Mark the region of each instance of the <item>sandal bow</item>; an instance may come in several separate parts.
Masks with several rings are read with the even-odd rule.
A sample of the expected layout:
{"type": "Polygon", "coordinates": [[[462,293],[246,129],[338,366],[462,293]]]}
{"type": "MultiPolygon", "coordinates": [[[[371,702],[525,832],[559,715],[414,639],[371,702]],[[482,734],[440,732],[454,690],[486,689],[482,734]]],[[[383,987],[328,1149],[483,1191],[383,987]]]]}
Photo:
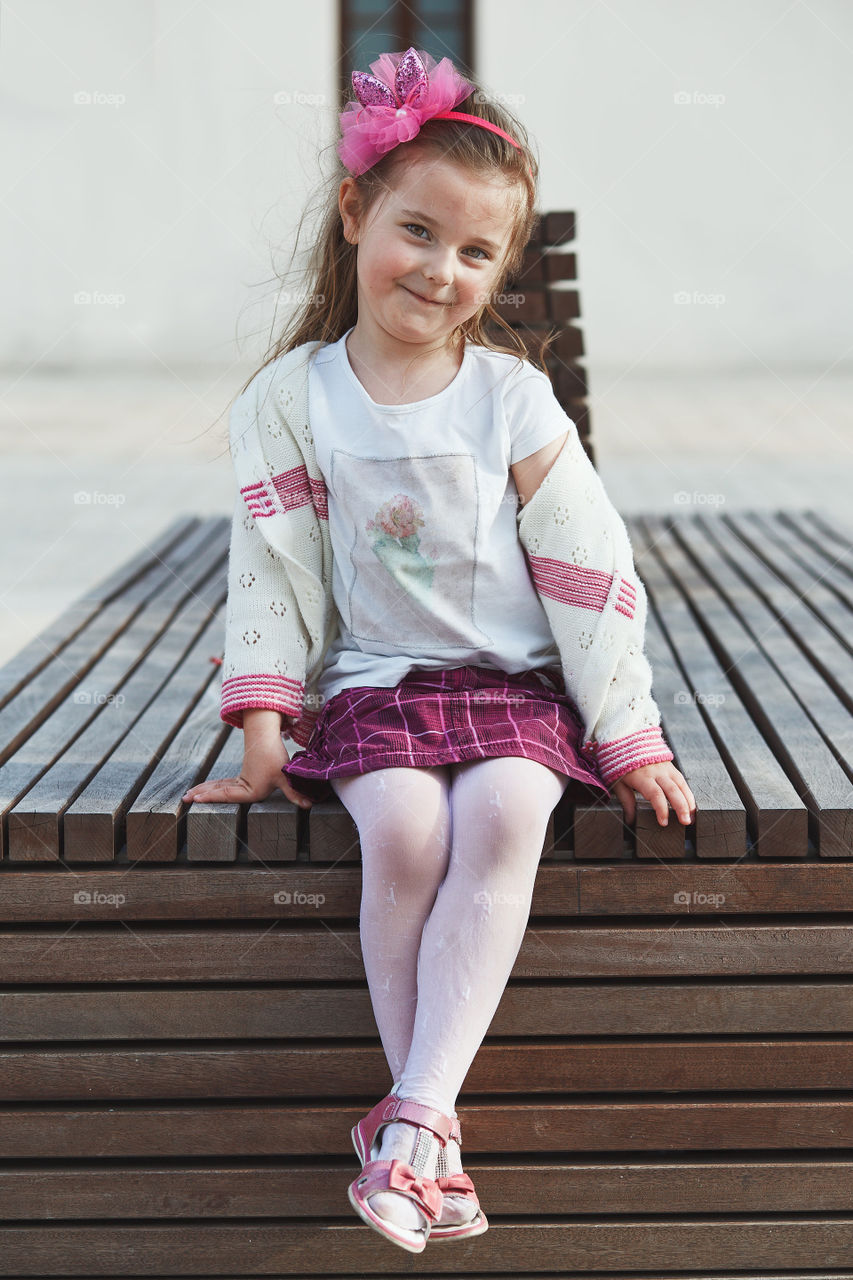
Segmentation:
{"type": "Polygon", "coordinates": [[[443,1196],[435,1180],[418,1176],[410,1165],[396,1158],[391,1164],[388,1174],[388,1189],[402,1191],[412,1196],[425,1213],[433,1220],[439,1217],[442,1207],[443,1196]]]}

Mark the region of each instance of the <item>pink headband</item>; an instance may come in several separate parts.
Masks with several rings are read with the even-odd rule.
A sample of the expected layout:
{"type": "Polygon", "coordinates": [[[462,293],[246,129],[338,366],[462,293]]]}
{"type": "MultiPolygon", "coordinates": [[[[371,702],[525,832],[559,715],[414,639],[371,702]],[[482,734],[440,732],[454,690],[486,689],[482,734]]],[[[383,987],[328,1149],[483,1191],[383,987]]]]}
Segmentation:
{"type": "Polygon", "coordinates": [[[459,75],[449,58],[445,57],[438,63],[426,52],[419,53],[412,46],[404,53],[384,53],[370,66],[374,74],[357,71],[352,72],[352,85],[358,101],[350,101],[340,117],[342,137],[338,145],[339,158],[350,173],[357,176],[372,167],[383,154],[416,136],[424,122],[429,119],[458,119],[478,125],[503,137],[521,151],[520,144],[501,128],[477,116],[451,109],[475,90],[476,86],[459,75]]]}

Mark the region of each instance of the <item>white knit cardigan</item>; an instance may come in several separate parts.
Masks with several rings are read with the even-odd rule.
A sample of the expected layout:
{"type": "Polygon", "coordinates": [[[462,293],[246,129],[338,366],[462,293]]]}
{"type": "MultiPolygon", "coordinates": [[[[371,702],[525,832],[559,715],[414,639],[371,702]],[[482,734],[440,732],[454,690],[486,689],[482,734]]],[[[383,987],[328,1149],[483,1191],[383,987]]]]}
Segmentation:
{"type": "MultiPolygon", "coordinates": [[[[232,405],[229,420],[230,449],[238,484],[230,546],[220,716],[227,723],[240,729],[245,708],[270,708],[282,713],[283,733],[305,748],[322,707],[317,687],[326,652],[339,631],[339,615],[332,596],[332,555],[325,484],[317,463],[308,413],[308,358],[322,343],[309,341],[266,365],[232,405]]],[[[647,610],[646,591],[636,572],[626,526],[611,502],[568,417],[568,439],[537,491],[516,514],[517,525],[532,577],[557,644],[566,690],[578,707],[586,729],[581,752],[608,785],[630,769],[674,758],[661,732],[659,711],[651,695],[652,671],[642,648],[647,610]]]]}

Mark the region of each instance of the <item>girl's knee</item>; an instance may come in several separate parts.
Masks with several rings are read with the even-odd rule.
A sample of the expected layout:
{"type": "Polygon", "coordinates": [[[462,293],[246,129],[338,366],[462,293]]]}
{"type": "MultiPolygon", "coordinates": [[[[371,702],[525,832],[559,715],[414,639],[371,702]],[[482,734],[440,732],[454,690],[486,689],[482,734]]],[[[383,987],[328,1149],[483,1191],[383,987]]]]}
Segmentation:
{"type": "Polygon", "coordinates": [[[503,859],[510,861],[526,854],[532,859],[542,854],[549,819],[569,780],[567,776],[527,758],[502,757],[476,762],[477,767],[467,771],[463,780],[458,780],[450,796],[454,828],[460,834],[457,843],[460,854],[469,857],[479,848],[491,867],[503,859]]]}
{"type": "Polygon", "coordinates": [[[363,861],[381,859],[384,870],[415,875],[420,868],[428,868],[432,873],[437,862],[447,861],[450,845],[449,780],[444,769],[418,769],[401,768],[375,771],[353,778],[337,779],[342,785],[339,794],[354,820],[359,833],[363,861]]]}

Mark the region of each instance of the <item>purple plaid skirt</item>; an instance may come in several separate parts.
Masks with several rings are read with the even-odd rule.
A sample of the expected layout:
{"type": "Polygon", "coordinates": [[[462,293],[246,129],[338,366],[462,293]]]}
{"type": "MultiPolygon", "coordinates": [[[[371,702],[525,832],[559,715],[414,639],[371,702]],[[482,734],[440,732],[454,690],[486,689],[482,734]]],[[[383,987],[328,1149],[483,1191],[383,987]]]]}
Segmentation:
{"type": "Polygon", "coordinates": [[[608,786],[580,754],[584,726],[575,702],[567,695],[560,667],[551,665],[542,673],[554,683],[552,689],[534,671],[512,674],[478,665],[410,672],[394,687],[357,686],[340,691],[325,703],[305,750],[296,751],[283,771],[297,791],[318,802],[336,798],[328,779],[393,767],[429,767],[476,758],[518,756],[536,760],[569,776],[571,797],[592,799],[590,788],[609,794],[608,786]]]}

